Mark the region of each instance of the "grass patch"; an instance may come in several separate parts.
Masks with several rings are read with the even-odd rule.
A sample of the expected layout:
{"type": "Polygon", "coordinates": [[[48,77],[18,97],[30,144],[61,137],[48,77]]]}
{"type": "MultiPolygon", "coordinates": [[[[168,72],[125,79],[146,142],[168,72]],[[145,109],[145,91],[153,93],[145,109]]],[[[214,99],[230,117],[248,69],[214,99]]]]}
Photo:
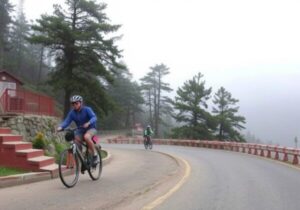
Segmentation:
{"type": "Polygon", "coordinates": [[[2,176],[6,176],[20,174],[28,172],[29,171],[20,170],[22,169],[9,168],[0,166],[0,177],[2,176]]]}
{"type": "Polygon", "coordinates": [[[107,157],[108,153],[104,150],[101,150],[101,154],[100,152],[102,159],[107,157]]]}

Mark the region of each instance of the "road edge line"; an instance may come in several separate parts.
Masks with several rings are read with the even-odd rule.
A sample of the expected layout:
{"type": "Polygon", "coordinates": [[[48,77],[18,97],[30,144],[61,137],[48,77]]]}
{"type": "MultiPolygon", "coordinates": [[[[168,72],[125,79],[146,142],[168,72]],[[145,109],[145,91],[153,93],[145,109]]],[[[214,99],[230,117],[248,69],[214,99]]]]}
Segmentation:
{"type": "Polygon", "coordinates": [[[178,162],[183,162],[184,166],[185,164],[185,169],[183,177],[181,178],[179,182],[166,193],[163,195],[157,198],[153,201],[149,203],[142,208],[142,210],[151,210],[155,208],[161,204],[174,194],[177,190],[179,190],[182,186],[187,180],[191,173],[191,167],[189,163],[184,159],[183,158],[172,155],[166,153],[158,152],[169,156],[170,156],[178,162]]]}

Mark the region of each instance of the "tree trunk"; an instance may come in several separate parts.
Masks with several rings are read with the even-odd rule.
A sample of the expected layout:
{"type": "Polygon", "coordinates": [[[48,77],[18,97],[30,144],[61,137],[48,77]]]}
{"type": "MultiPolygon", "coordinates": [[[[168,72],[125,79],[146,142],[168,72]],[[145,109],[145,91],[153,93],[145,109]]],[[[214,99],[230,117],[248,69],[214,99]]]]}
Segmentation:
{"type": "MultiPolygon", "coordinates": [[[[75,40],[71,40],[70,43],[70,48],[65,51],[65,55],[68,61],[68,66],[65,73],[66,73],[67,78],[72,76],[73,69],[74,65],[74,53],[73,51],[75,43],[75,40]]],[[[70,107],[70,100],[69,102],[72,92],[72,91],[68,85],[69,84],[67,84],[64,89],[65,89],[64,109],[64,117],[66,117],[69,111],[70,107]]],[[[72,21],[72,31],[75,31],[76,27],[76,22],[77,18],[76,13],[76,9],[74,6],[73,10],[72,21]]]]}
{"type": "Polygon", "coordinates": [[[223,125],[221,122],[219,132],[219,140],[222,141],[223,139],[223,125]]]}
{"type": "Polygon", "coordinates": [[[44,47],[41,48],[40,57],[39,67],[38,78],[37,82],[38,88],[40,86],[41,78],[42,69],[43,65],[44,50],[44,47]]]}
{"type": "Polygon", "coordinates": [[[160,102],[161,86],[161,70],[159,70],[158,73],[158,86],[157,101],[157,106],[156,121],[156,128],[155,126],[156,133],[156,137],[160,136],[159,135],[159,131],[160,115],[160,102]]]}
{"type": "Polygon", "coordinates": [[[157,135],[158,121],[157,116],[157,107],[158,109],[157,104],[157,88],[156,79],[155,77],[154,88],[154,136],[157,137],[157,135]]]}
{"type": "Polygon", "coordinates": [[[130,109],[128,106],[126,114],[125,127],[127,128],[131,127],[129,126],[130,120],[130,109]]]}
{"type": "Polygon", "coordinates": [[[136,123],[136,119],[135,112],[132,112],[132,128],[134,128],[136,123]]]}
{"type": "Polygon", "coordinates": [[[4,67],[4,50],[1,44],[0,45],[0,69],[3,69],[4,67]]]}
{"type": "Polygon", "coordinates": [[[153,126],[152,110],[152,106],[151,95],[151,89],[149,89],[149,107],[150,121],[150,125],[153,126]]]}
{"type": "Polygon", "coordinates": [[[67,88],[65,91],[64,104],[64,118],[66,117],[70,109],[70,101],[69,103],[71,95],[71,91],[67,88]]]}

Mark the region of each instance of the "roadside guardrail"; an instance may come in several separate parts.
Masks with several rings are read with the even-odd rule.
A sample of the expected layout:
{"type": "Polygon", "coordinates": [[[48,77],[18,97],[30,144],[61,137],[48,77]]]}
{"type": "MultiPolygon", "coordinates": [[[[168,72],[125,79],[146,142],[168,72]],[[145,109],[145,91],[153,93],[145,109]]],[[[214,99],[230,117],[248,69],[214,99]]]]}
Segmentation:
{"type": "MultiPolygon", "coordinates": [[[[295,165],[299,165],[300,149],[296,148],[292,148],[280,146],[259,144],[251,143],[227,142],[221,141],[195,140],[190,140],[168,139],[153,139],[153,144],[163,145],[185,146],[206,148],[215,149],[226,150],[245,153],[273,159],[291,163],[295,165]]],[[[107,139],[107,143],[114,144],[143,144],[143,138],[141,137],[131,138],[123,136],[118,136],[116,137],[107,139]]]]}

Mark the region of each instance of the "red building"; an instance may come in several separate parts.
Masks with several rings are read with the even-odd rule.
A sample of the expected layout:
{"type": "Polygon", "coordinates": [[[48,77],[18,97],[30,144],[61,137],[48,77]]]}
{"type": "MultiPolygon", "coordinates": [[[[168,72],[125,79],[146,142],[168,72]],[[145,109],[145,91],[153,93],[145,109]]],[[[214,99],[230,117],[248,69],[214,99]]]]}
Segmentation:
{"type": "Polygon", "coordinates": [[[0,96],[2,96],[6,89],[11,89],[13,90],[20,89],[20,87],[24,84],[21,81],[12,75],[5,71],[0,71],[0,96]]]}
{"type": "Polygon", "coordinates": [[[47,115],[54,116],[54,107],[55,103],[53,99],[45,95],[34,93],[30,91],[26,90],[22,88],[23,82],[11,74],[6,71],[2,70],[0,73],[0,114],[4,115],[11,114],[32,114],[47,115]]]}

